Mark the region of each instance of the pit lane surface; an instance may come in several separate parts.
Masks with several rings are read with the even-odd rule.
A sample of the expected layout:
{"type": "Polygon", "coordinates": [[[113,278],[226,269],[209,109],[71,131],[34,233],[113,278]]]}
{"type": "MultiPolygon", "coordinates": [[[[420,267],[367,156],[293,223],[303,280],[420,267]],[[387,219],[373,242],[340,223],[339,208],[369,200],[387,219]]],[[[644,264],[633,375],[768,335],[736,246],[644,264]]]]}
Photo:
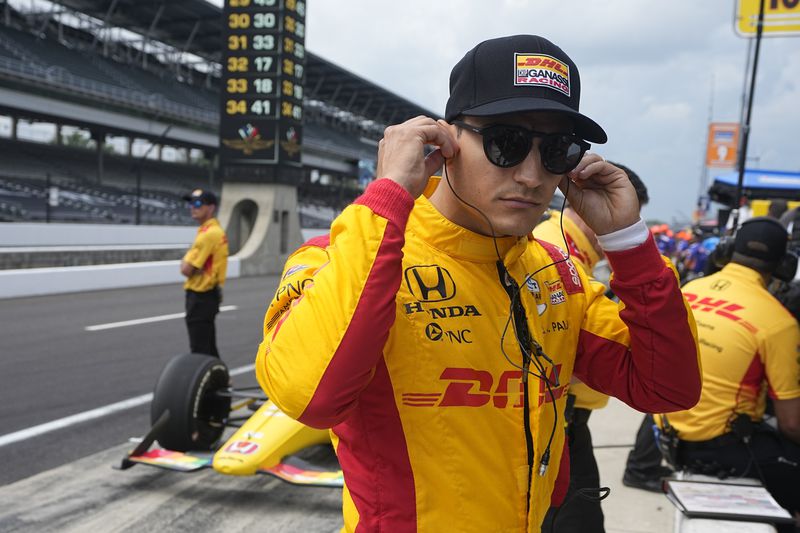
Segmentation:
{"type": "MultiPolygon", "coordinates": [[[[177,285],[148,287],[6,300],[0,301],[0,383],[0,444],[11,435],[12,442],[0,445],[0,531],[122,531],[129,530],[176,531],[334,531],[341,525],[341,490],[296,488],[269,477],[230,478],[207,471],[188,475],[140,466],[121,473],[111,469],[131,446],[127,438],[143,435],[149,426],[149,402],[141,398],[151,392],[161,368],[171,356],[188,351],[188,338],[182,317],[90,331],[86,327],[180,313],[183,309],[183,290],[177,285]],[[131,399],[136,406],[32,436],[25,430],[131,399]]],[[[277,276],[230,279],[225,288],[223,306],[237,307],[217,316],[218,346],[230,369],[251,366],[260,337],[264,310],[279,281],[277,276]]],[[[240,386],[256,384],[252,372],[245,369],[233,382],[240,386]]]]}
{"type": "MultiPolygon", "coordinates": [[[[230,532],[244,531],[333,533],[341,527],[341,490],[295,487],[266,476],[235,478],[208,471],[184,474],[139,465],[123,472],[111,469],[133,445],[124,443],[130,437],[144,434],[149,423],[149,403],[0,447],[0,533],[155,531],[230,532]]],[[[0,301],[0,436],[149,393],[163,365],[173,354],[185,352],[188,342],[181,318],[89,332],[87,326],[179,313],[183,296],[179,286],[163,286],[0,301]]],[[[627,454],[642,416],[613,398],[609,406],[593,414],[590,421],[603,483],[612,488],[612,495],[603,502],[608,533],[672,533],[674,511],[664,496],[624,487],[621,480],[627,454]]],[[[237,305],[237,310],[220,314],[217,320],[220,351],[231,368],[252,364],[265,307],[278,282],[277,277],[231,279],[226,288],[224,305],[237,305]]],[[[236,385],[245,385],[248,375],[233,378],[236,385]]]]}

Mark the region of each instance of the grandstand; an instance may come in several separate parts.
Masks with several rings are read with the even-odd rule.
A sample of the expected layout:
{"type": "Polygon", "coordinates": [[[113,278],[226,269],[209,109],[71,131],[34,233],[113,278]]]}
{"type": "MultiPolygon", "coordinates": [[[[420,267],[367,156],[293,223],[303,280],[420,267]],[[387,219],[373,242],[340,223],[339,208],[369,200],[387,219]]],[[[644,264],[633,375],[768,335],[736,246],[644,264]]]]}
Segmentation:
{"type": "MultiPolygon", "coordinates": [[[[186,0],[179,2],[142,2],[135,0],[7,0],[0,4],[0,117],[8,121],[7,137],[0,136],[0,221],[49,221],[183,225],[192,223],[180,198],[190,189],[199,185],[218,191],[222,188],[216,164],[222,24],[220,8],[202,0],[186,0]],[[42,124],[51,127],[47,136],[33,135],[42,124]]],[[[310,52],[307,57],[304,126],[303,181],[297,182],[302,226],[322,229],[363,187],[358,178],[359,161],[375,160],[377,142],[386,126],[428,111],[310,52]]]]}

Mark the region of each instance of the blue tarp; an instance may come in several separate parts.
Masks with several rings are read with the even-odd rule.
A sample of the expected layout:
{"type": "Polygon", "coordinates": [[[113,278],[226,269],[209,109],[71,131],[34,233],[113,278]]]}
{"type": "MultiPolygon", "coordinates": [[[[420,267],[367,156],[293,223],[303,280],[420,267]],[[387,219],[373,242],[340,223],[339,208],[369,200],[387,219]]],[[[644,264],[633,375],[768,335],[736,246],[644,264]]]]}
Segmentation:
{"type": "MultiPolygon", "coordinates": [[[[747,169],[744,174],[743,189],[743,195],[752,199],[766,199],[773,198],[800,199],[800,172],[747,169]]],[[[738,171],[732,171],[715,177],[709,191],[712,200],[732,205],[738,178],[738,171]]]]}
{"type": "MultiPolygon", "coordinates": [[[[743,187],[747,188],[770,189],[800,189],[800,172],[773,171],[771,170],[750,170],[746,169],[744,176],[743,187]]],[[[714,181],[736,186],[738,179],[738,171],[735,171],[714,177],[714,181]]]]}

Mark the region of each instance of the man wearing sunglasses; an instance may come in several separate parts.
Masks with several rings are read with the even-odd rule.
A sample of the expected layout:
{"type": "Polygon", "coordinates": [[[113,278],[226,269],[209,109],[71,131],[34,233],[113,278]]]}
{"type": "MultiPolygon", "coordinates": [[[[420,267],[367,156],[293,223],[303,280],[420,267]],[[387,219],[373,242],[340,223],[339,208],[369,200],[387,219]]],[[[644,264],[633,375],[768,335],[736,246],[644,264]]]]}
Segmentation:
{"type": "Polygon", "coordinates": [[[480,42],[453,69],[444,121],[421,116],[387,129],[378,149],[377,180],[332,223],[330,235],[309,241],[288,259],[281,284],[302,287],[302,295],[278,290],[267,310],[255,367],[259,382],[282,411],[308,425],[329,429],[344,473],[344,531],[538,531],[549,505],[559,502],[569,477],[563,422],[566,394],[572,374],[599,391],[616,396],[640,410],[677,410],[698,401],[700,382],[694,324],[669,263],[663,260],[639,215],[636,194],[624,172],[588,150],[590,142],[606,142],[606,133],[578,110],[580,83],[577,67],[561,49],[540,36],[520,35],[480,42]],[[604,295],[604,286],[593,282],[555,246],[534,240],[531,233],[553,196],[559,186],[584,221],[592,228],[615,271],[614,289],[626,306],[623,312],[604,295]],[[442,180],[429,177],[441,168],[442,180]]]}
{"type": "Polygon", "coordinates": [[[180,273],[187,278],[184,284],[185,296],[186,323],[189,336],[191,352],[206,354],[219,357],[214,323],[222,298],[222,288],[225,282],[228,256],[228,239],[215,216],[218,203],[216,195],[209,190],[197,189],[183,198],[188,202],[192,218],[200,224],[195,240],[181,261],[180,273]]]}

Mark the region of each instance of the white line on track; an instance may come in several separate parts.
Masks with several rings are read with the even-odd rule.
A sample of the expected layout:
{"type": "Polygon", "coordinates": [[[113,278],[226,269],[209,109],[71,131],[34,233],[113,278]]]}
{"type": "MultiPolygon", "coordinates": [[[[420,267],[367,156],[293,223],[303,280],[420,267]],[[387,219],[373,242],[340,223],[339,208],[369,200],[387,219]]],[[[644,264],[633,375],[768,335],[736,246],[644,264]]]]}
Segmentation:
{"type": "MultiPolygon", "coordinates": [[[[177,313],[129,320],[89,326],[85,327],[85,331],[96,331],[116,328],[168,320],[181,318],[185,318],[185,312],[177,313]]],[[[232,311],[238,309],[236,305],[220,306],[220,312],[232,311]]]]}
{"type": "MultiPolygon", "coordinates": [[[[29,439],[53,431],[61,429],[135,407],[151,401],[154,394],[150,393],[135,397],[49,422],[0,436],[0,447],[29,439]]],[[[254,370],[253,364],[235,368],[228,371],[231,376],[245,374],[254,370]]]]}

